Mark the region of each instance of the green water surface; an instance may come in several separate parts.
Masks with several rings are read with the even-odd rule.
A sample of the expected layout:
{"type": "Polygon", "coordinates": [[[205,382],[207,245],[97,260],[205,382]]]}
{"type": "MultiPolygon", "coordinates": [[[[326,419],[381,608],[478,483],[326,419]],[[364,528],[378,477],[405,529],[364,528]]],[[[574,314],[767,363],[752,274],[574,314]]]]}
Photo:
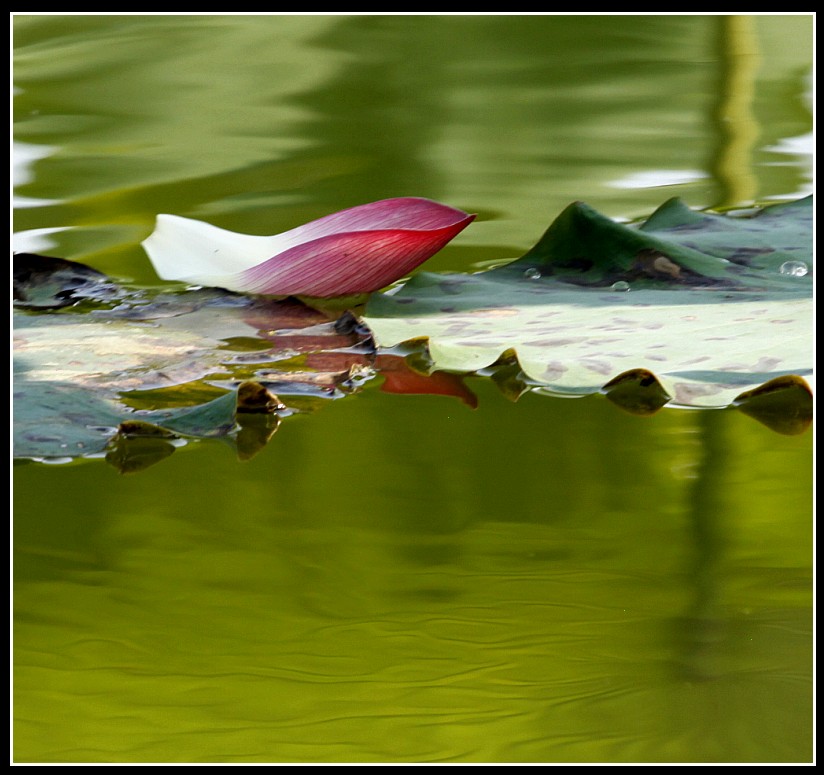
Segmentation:
{"type": "MultiPolygon", "coordinates": [[[[14,468],[13,762],[311,762],[809,762],[813,760],[812,433],[784,436],[735,411],[663,410],[650,418],[628,415],[599,395],[571,401],[529,393],[512,403],[485,377],[466,378],[479,400],[475,411],[451,396],[389,395],[376,377],[354,394],[286,418],[264,451],[245,463],[223,442],[192,442],[151,468],[124,476],[100,459],[53,465],[21,460],[14,468]]],[[[15,247],[81,261],[122,279],[160,284],[139,244],[161,211],[195,218],[238,231],[270,235],[344,207],[393,196],[426,196],[480,215],[477,221],[425,265],[428,270],[467,271],[524,253],[566,204],[581,199],[618,220],[646,215],[672,195],[699,209],[794,198],[811,192],[811,16],[176,16],[14,15],[15,247]]]]}

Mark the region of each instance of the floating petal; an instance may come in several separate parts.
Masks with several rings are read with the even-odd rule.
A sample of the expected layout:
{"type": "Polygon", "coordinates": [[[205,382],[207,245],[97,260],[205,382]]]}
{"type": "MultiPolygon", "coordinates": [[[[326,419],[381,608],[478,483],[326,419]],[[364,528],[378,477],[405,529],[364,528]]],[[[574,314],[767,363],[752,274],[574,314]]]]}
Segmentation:
{"type": "Polygon", "coordinates": [[[368,293],[384,287],[407,274],[437,252],[469,224],[475,216],[428,199],[407,197],[383,200],[341,211],[275,236],[257,236],[234,233],[202,222],[173,215],[158,214],[156,230],[142,243],[157,273],[164,279],[217,287],[248,293],[329,297],[368,293]]]}

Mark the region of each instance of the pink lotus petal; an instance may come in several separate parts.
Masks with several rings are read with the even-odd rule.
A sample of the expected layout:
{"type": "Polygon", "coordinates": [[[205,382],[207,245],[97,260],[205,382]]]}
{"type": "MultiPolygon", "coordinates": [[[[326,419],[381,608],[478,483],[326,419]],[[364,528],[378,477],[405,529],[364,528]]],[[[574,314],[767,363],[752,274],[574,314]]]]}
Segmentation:
{"type": "Polygon", "coordinates": [[[366,293],[377,290],[404,276],[438,251],[472,221],[475,216],[430,200],[419,198],[398,198],[379,201],[335,213],[278,235],[266,237],[237,234],[201,222],[169,215],[158,215],[156,230],[143,244],[158,274],[165,279],[222,287],[236,291],[277,295],[301,295],[327,297],[366,293]]]}

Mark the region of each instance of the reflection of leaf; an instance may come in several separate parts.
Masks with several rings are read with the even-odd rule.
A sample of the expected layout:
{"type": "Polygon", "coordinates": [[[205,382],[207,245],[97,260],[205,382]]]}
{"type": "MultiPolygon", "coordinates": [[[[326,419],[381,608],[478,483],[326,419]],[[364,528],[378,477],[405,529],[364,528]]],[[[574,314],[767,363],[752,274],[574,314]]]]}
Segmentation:
{"type": "Polygon", "coordinates": [[[523,372],[533,384],[560,394],[581,395],[600,391],[609,384],[615,400],[615,385],[628,383],[625,374],[645,370],[656,377],[660,390],[650,404],[649,395],[635,409],[648,411],[668,393],[676,405],[716,407],[730,405],[739,394],[781,375],[809,376],[812,372],[811,237],[812,199],[768,208],[749,218],[694,213],[675,200],[667,203],[639,228],[613,223],[584,205],[572,205],[553,224],[535,248],[513,263],[476,276],[419,274],[395,294],[375,294],[368,303],[366,319],[379,346],[390,347],[406,341],[427,340],[433,368],[469,372],[491,365],[506,353],[514,353],[523,372]]]}
{"type": "Polygon", "coordinates": [[[810,426],[813,416],[813,397],[807,384],[802,380],[793,376],[785,376],[776,378],[757,388],[741,394],[735,399],[734,404],[741,412],[750,416],[777,432],[787,435],[794,435],[802,433],[810,426]]]}
{"type": "Polygon", "coordinates": [[[494,368],[490,376],[492,381],[496,384],[502,395],[512,402],[516,402],[522,395],[530,390],[530,388],[520,367],[516,359],[505,359],[494,368]]]}
{"type": "Polygon", "coordinates": [[[236,437],[236,447],[239,460],[249,460],[264,448],[269,442],[279,426],[280,420],[276,414],[248,413],[240,413],[237,418],[239,427],[236,437]]]}
{"type": "Polygon", "coordinates": [[[167,440],[161,437],[152,436],[148,437],[143,436],[133,437],[118,434],[112,441],[104,459],[123,474],[136,473],[145,469],[168,457],[175,451],[175,447],[167,440]]]}
{"type": "Polygon", "coordinates": [[[653,374],[643,369],[636,369],[623,373],[603,386],[603,392],[610,401],[633,414],[644,415],[652,414],[669,402],[671,398],[662,387],[653,374]]]}

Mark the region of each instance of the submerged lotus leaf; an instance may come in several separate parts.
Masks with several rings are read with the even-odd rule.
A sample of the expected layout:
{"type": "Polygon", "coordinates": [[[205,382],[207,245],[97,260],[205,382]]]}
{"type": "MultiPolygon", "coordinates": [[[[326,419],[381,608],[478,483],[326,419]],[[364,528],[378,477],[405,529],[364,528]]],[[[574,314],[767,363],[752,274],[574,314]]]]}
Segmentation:
{"type": "MultiPolygon", "coordinates": [[[[286,408],[258,378],[259,373],[289,377],[295,373],[294,356],[356,346],[364,337],[357,333],[340,333],[328,316],[292,300],[277,301],[236,296],[211,291],[180,294],[135,294],[112,310],[105,304],[81,313],[71,309],[14,312],[14,455],[21,458],[66,459],[106,452],[108,461],[124,472],[139,470],[173,452],[173,436],[193,438],[238,437],[238,453],[248,459],[274,431],[277,423],[267,422],[268,436],[243,431],[237,412],[268,414],[286,408]],[[248,441],[254,435],[258,446],[248,441]]],[[[327,392],[302,381],[294,391],[327,398],[327,392]]],[[[41,284],[53,287],[52,277],[44,276],[41,284]]],[[[75,300],[88,301],[78,287],[75,300]]],[[[363,355],[349,355],[359,362],[363,355]]]]}
{"type": "Polygon", "coordinates": [[[426,340],[434,368],[468,373],[489,366],[506,354],[514,354],[527,379],[549,392],[572,395],[600,392],[627,372],[646,371],[660,384],[650,408],[666,394],[676,406],[721,407],[730,405],[743,392],[785,374],[811,379],[813,344],[811,199],[761,210],[755,218],[694,213],[677,201],[668,202],[640,228],[612,222],[585,205],[573,205],[559,217],[536,246],[519,260],[498,269],[473,275],[419,274],[395,294],[375,294],[369,301],[365,318],[379,346],[390,347],[412,340],[426,340]]]}
{"type": "Polygon", "coordinates": [[[192,330],[115,318],[96,319],[88,316],[14,315],[14,367],[18,378],[31,382],[64,383],[109,395],[114,392],[170,386],[198,379],[219,368],[226,354],[220,351],[221,341],[192,330]]]}

